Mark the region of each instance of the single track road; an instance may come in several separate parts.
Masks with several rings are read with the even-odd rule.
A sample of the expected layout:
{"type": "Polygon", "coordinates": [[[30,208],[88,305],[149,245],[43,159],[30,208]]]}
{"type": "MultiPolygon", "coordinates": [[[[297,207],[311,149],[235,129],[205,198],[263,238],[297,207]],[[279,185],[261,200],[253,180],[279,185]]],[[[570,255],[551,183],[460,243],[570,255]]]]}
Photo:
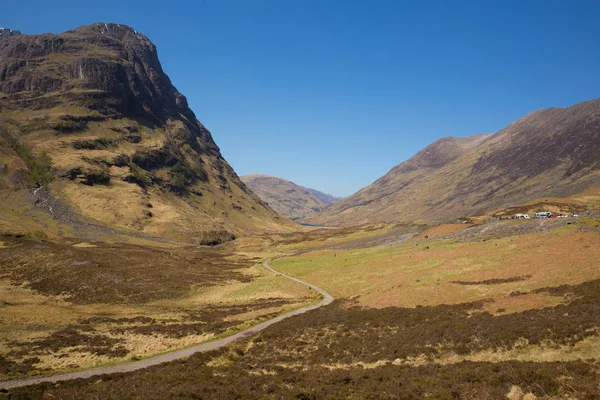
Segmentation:
{"type": "Polygon", "coordinates": [[[130,372],[188,357],[194,353],[210,351],[224,346],[236,340],[251,336],[284,319],[310,311],[329,304],[333,301],[333,297],[323,289],[309,283],[274,270],[269,263],[270,260],[265,260],[263,266],[270,271],[286,278],[308,286],[322,295],[322,300],[318,303],[299,308],[266,321],[232,335],[221,339],[196,345],[182,349],[147,358],[139,361],[110,366],[101,367],[68,373],[44,376],[36,376],[19,379],[0,381],[0,389],[8,389],[38,384],[45,382],[56,382],[68,380],[89,378],[94,376],[110,374],[130,372]]]}

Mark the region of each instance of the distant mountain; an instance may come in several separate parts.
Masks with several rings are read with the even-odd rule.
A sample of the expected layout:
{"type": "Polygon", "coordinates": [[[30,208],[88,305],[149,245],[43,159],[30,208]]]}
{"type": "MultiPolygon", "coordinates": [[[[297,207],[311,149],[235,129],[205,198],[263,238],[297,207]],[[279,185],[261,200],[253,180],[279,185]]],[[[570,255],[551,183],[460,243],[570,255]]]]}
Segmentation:
{"type": "MultiPolygon", "coordinates": [[[[195,242],[212,242],[211,232],[220,239],[246,233],[285,229],[295,225],[279,216],[244,185],[222,156],[209,131],[199,122],[182,94],[178,92],[162,69],[155,46],[147,37],[126,25],[97,23],[60,34],[27,35],[8,29],[0,29],[0,217],[4,213],[9,225],[14,226],[25,220],[6,216],[28,199],[10,194],[20,190],[29,193],[39,184],[47,186],[43,199],[38,198],[38,207],[54,199],[71,210],[53,218],[61,223],[73,221],[72,215],[77,214],[87,221],[133,232],[195,242]]],[[[85,224],[71,223],[75,235],[85,224]]]]}
{"type": "Polygon", "coordinates": [[[283,215],[293,219],[301,218],[315,213],[322,210],[329,205],[341,199],[340,198],[298,185],[292,182],[273,176],[254,174],[256,175],[249,175],[241,176],[242,181],[258,195],[262,200],[266,202],[275,210],[283,215]]]}
{"type": "Polygon", "coordinates": [[[316,197],[321,200],[324,204],[329,205],[334,203],[342,199],[342,197],[339,197],[324,193],[314,189],[306,188],[305,188],[308,192],[316,197]]]}
{"type": "Polygon", "coordinates": [[[419,152],[415,156],[391,169],[387,174],[365,188],[316,214],[305,218],[305,222],[328,225],[351,225],[380,222],[445,221],[468,215],[474,215],[502,207],[521,204],[531,200],[547,197],[565,197],[600,185],[600,99],[578,104],[564,109],[554,108],[539,110],[529,114],[494,134],[460,138],[448,137],[440,139],[419,152]]]}

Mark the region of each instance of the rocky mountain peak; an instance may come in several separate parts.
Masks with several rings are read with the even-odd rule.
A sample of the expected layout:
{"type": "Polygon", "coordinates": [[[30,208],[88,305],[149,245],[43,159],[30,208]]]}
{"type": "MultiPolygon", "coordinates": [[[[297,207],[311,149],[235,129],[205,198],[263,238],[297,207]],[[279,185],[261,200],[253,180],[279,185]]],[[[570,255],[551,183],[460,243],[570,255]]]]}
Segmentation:
{"type": "Polygon", "coordinates": [[[6,38],[14,36],[21,35],[21,32],[19,31],[6,28],[0,27],[0,40],[6,39],[6,38]]]}
{"type": "Polygon", "coordinates": [[[189,108],[185,97],[178,92],[162,69],[155,46],[147,37],[127,26],[113,23],[95,23],[60,34],[24,35],[6,34],[0,46],[0,91],[14,98],[22,98],[46,93],[77,90],[84,91],[97,90],[96,95],[87,94],[86,103],[93,103],[89,107],[110,116],[122,116],[141,117],[162,124],[170,118],[182,116],[193,125],[197,119],[189,108]],[[107,96],[117,101],[105,101],[107,96]]]}
{"type": "Polygon", "coordinates": [[[150,41],[146,36],[140,33],[131,27],[125,25],[113,23],[98,22],[93,24],[82,26],[72,31],[73,32],[81,34],[90,34],[94,35],[96,34],[105,35],[120,40],[134,39],[150,41]]]}

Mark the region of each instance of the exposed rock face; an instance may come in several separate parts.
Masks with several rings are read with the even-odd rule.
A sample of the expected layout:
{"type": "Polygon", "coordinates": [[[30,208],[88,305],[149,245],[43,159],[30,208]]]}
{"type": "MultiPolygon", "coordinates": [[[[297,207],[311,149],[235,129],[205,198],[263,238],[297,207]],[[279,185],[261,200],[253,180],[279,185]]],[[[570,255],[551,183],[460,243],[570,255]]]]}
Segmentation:
{"type": "MultiPolygon", "coordinates": [[[[161,67],[155,47],[147,37],[127,26],[109,23],[97,23],[60,34],[26,35],[5,29],[0,31],[0,129],[0,158],[11,155],[28,158],[30,153],[37,157],[44,151],[50,157],[55,180],[51,191],[57,191],[90,216],[119,226],[152,232],[166,230],[178,237],[188,237],[188,233],[229,230],[236,232],[279,227],[290,223],[283,220],[243,184],[222,156],[210,133],[196,118],[183,95],[179,93],[161,67]],[[144,218],[145,212],[130,203],[146,204],[148,196],[159,196],[166,206],[162,220],[160,212],[153,210],[153,218],[144,218]],[[103,185],[108,190],[102,194],[84,188],[103,185]],[[97,208],[82,206],[81,202],[97,204],[97,208]],[[128,207],[135,216],[122,214],[128,207]],[[60,178],[64,185],[57,185],[60,178]]],[[[25,162],[34,178],[30,184],[41,183],[32,170],[40,166],[34,161],[25,162]]],[[[17,163],[6,162],[9,170],[18,169],[17,163]]]]}
{"type": "Polygon", "coordinates": [[[0,27],[0,41],[9,37],[19,35],[22,33],[18,31],[6,28],[0,27]]]}
{"type": "Polygon", "coordinates": [[[442,138],[399,165],[369,186],[333,205],[322,212],[305,219],[309,223],[336,225],[349,225],[380,222],[407,222],[416,220],[447,221],[463,216],[474,215],[502,207],[521,204],[539,198],[569,196],[600,185],[600,99],[582,103],[565,109],[554,108],[533,112],[492,135],[476,135],[465,138],[442,138]]]}
{"type": "Polygon", "coordinates": [[[339,199],[333,196],[318,191],[313,189],[309,189],[281,178],[265,175],[254,174],[256,175],[246,175],[241,177],[242,181],[256,193],[261,199],[269,204],[274,210],[287,217],[294,219],[302,218],[322,210],[339,199]]]}
{"type": "MultiPolygon", "coordinates": [[[[11,95],[26,91],[36,95],[63,90],[77,89],[101,91],[95,95],[86,94],[92,99],[91,108],[110,116],[134,116],[146,118],[156,123],[164,123],[170,118],[184,116],[189,123],[200,129],[194,114],[189,108],[185,97],[177,91],[162,69],[155,47],[149,39],[131,28],[122,25],[98,23],[59,35],[48,34],[40,35],[23,35],[7,34],[10,39],[0,42],[0,92],[11,95]]],[[[212,138],[206,140],[213,145],[212,138]]]]}

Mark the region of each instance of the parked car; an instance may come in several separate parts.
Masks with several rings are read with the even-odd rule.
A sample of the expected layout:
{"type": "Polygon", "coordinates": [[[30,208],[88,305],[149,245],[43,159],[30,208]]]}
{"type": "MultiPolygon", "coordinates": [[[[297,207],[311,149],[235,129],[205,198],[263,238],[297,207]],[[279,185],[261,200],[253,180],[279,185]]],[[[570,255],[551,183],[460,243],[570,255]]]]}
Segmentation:
{"type": "Polygon", "coordinates": [[[552,217],[552,213],[550,212],[536,212],[535,214],[535,218],[550,218],[552,217]]]}

